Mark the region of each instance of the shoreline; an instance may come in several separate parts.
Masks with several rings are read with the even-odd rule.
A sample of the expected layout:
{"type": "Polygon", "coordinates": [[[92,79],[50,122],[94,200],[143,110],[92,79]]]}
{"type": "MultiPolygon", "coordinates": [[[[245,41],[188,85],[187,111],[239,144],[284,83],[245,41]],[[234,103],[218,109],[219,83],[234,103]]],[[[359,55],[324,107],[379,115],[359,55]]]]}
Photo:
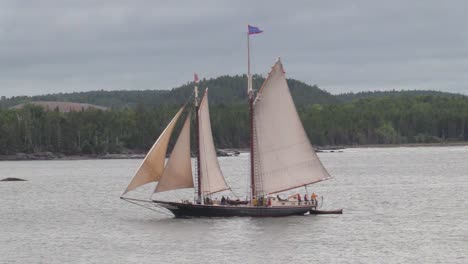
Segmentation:
{"type": "MultiPolygon", "coordinates": [[[[20,161],[43,160],[98,160],[121,159],[143,159],[146,154],[144,153],[122,154],[108,154],[98,155],[94,154],[88,155],[65,155],[60,153],[44,152],[39,153],[19,153],[11,155],[0,155],[0,161],[20,161]]],[[[322,152],[324,153],[351,148],[380,148],[419,147],[445,147],[468,146],[468,141],[466,142],[458,142],[436,143],[418,143],[396,144],[379,144],[357,145],[348,145],[326,146],[316,146],[315,149],[318,153],[322,152]]],[[[230,148],[228,149],[219,149],[223,152],[234,152],[247,153],[250,151],[245,148],[230,148]]],[[[217,155],[220,156],[230,156],[228,155],[217,155]]]]}
{"type": "Polygon", "coordinates": [[[349,145],[335,146],[338,147],[342,147],[343,149],[348,148],[388,148],[409,147],[447,147],[464,146],[468,146],[468,141],[464,142],[455,142],[433,143],[414,143],[392,144],[377,144],[355,145],[349,145]]]}

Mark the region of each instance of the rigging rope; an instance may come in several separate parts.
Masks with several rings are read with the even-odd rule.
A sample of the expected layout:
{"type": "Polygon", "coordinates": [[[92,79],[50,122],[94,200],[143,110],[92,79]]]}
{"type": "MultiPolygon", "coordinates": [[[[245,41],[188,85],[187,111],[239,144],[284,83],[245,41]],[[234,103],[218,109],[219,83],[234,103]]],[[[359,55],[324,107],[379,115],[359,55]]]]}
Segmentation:
{"type": "Polygon", "coordinates": [[[174,216],[170,213],[168,213],[166,212],[161,210],[157,210],[153,208],[146,206],[133,201],[152,203],[155,207],[157,207],[161,209],[166,209],[161,207],[156,204],[155,204],[151,201],[136,199],[131,198],[127,198],[121,197],[121,199],[132,204],[137,205],[146,209],[148,209],[152,211],[170,216],[174,216]]]}

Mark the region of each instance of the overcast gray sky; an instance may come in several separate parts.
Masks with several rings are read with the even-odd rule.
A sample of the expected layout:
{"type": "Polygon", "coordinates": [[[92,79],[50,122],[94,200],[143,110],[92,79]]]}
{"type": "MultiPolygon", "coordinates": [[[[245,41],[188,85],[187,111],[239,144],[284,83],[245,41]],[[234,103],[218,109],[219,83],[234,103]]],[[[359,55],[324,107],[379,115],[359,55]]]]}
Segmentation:
{"type": "Polygon", "coordinates": [[[403,0],[381,1],[319,1],[146,1],[92,0],[62,1],[42,0],[38,1],[0,0],[0,95],[10,96],[94,90],[139,89],[169,89],[191,81],[194,72],[198,72],[200,76],[208,78],[226,75],[242,74],[246,72],[246,27],[248,23],[260,27],[265,32],[251,37],[254,73],[266,74],[277,57],[281,56],[288,76],[320,87],[332,93],[368,90],[409,89],[431,89],[468,94],[468,1],[411,1],[403,0]]]}

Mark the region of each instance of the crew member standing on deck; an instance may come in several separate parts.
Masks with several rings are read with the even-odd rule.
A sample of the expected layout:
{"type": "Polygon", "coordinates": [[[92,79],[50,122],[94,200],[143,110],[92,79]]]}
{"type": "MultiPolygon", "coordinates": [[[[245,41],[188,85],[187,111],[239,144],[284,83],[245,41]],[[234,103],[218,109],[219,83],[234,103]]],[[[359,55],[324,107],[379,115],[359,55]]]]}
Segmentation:
{"type": "Polygon", "coordinates": [[[317,206],[317,202],[316,198],[319,197],[314,193],[312,193],[311,197],[311,201],[313,204],[313,205],[317,206]]]}

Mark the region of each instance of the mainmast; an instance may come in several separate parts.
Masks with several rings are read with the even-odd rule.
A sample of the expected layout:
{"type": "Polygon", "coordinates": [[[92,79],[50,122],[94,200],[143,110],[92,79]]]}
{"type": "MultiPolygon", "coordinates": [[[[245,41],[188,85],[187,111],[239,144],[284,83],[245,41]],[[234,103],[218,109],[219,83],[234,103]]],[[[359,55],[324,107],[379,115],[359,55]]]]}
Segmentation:
{"type": "Polygon", "coordinates": [[[256,196],[255,191],[254,170],[255,166],[254,159],[254,130],[253,132],[254,126],[254,121],[253,108],[254,96],[252,86],[252,78],[250,70],[250,38],[250,33],[249,31],[247,35],[248,57],[248,75],[247,73],[248,80],[248,86],[247,91],[249,99],[249,114],[250,136],[250,172],[251,195],[251,199],[252,199],[256,196]]]}
{"type": "Polygon", "coordinates": [[[251,187],[251,199],[256,198],[255,181],[255,162],[254,135],[254,104],[255,96],[253,91],[252,82],[252,77],[250,67],[250,35],[262,33],[263,31],[256,27],[248,25],[247,40],[247,44],[248,50],[247,54],[248,66],[248,71],[247,75],[248,79],[248,84],[247,91],[249,99],[249,108],[250,130],[250,149],[251,169],[250,173],[251,187]]]}
{"type": "Polygon", "coordinates": [[[198,93],[198,89],[197,85],[199,80],[197,74],[194,74],[194,80],[195,84],[194,91],[194,102],[196,115],[195,120],[195,127],[196,143],[197,171],[197,201],[203,204],[203,200],[201,196],[201,184],[200,157],[200,149],[199,128],[199,112],[198,93]]]}

